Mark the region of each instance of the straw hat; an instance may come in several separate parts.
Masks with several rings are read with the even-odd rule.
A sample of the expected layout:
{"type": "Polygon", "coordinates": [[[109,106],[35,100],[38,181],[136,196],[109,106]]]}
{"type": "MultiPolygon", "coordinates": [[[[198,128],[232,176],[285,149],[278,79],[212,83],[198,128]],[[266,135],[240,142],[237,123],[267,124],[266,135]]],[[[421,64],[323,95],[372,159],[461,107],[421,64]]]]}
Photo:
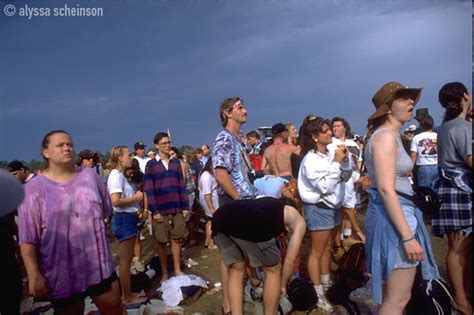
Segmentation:
{"type": "Polygon", "coordinates": [[[396,82],[389,82],[382,86],[375,94],[372,98],[372,102],[377,110],[368,118],[369,121],[387,114],[390,110],[390,106],[392,101],[398,98],[407,96],[413,99],[416,106],[420,98],[422,88],[410,88],[402,83],[396,82]]]}

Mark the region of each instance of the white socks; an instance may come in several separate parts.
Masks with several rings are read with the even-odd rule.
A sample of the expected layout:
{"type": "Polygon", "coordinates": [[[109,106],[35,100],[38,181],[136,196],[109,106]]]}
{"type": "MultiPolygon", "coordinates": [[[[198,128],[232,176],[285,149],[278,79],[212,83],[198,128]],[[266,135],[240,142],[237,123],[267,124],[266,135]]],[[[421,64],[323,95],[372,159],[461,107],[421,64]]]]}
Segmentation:
{"type": "Polygon", "coordinates": [[[320,280],[321,284],[326,285],[330,283],[330,274],[321,274],[320,276],[320,280]]]}
{"type": "Polygon", "coordinates": [[[343,236],[347,238],[350,236],[351,236],[352,232],[352,229],[348,228],[350,229],[346,229],[346,227],[343,231],[343,236]]]}

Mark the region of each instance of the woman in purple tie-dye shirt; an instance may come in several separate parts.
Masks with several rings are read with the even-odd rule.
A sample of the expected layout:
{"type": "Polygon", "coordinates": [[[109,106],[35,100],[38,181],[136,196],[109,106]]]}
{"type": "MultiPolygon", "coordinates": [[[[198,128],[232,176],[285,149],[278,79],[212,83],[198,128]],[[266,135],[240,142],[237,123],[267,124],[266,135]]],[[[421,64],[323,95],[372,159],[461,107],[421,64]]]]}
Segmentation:
{"type": "Polygon", "coordinates": [[[36,297],[50,297],[56,314],[84,314],[84,298],[90,295],[102,314],[126,314],[120,298],[119,285],[116,276],[103,220],[107,216],[111,215],[112,207],[105,185],[93,170],[74,166],[74,151],[72,139],[67,132],[59,130],[50,131],[42,140],[42,154],[46,162],[46,168],[43,173],[32,180],[25,186],[25,199],[18,210],[19,218],[19,243],[29,282],[29,293],[36,297]]]}

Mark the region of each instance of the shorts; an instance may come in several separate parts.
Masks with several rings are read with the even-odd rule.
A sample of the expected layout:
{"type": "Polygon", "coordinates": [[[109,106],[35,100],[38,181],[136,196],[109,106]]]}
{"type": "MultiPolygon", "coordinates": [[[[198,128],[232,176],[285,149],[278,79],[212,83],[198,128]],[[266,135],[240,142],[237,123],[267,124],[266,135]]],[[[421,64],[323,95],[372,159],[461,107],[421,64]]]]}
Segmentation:
{"type": "Polygon", "coordinates": [[[120,242],[138,236],[138,230],[137,226],[138,222],[138,217],[137,213],[115,212],[112,219],[111,224],[113,233],[116,239],[120,242]]]}
{"type": "Polygon", "coordinates": [[[280,253],[275,238],[273,238],[267,241],[259,242],[253,242],[230,236],[220,233],[218,233],[214,238],[216,244],[222,257],[223,261],[226,266],[245,261],[245,258],[248,258],[250,266],[255,267],[271,267],[277,265],[280,261],[280,253]]]}
{"type": "Polygon", "coordinates": [[[186,227],[184,219],[182,213],[178,213],[170,215],[162,215],[163,222],[158,222],[155,220],[152,221],[152,224],[156,240],[161,243],[166,243],[171,241],[171,239],[178,239],[183,238],[186,234],[186,227]]]}
{"type": "Polygon", "coordinates": [[[340,224],[340,209],[325,209],[318,207],[314,204],[304,204],[303,206],[305,219],[307,224],[307,229],[310,231],[315,231],[332,229],[340,224]]]}
{"type": "MultiPolygon", "coordinates": [[[[394,269],[404,269],[413,268],[417,266],[419,262],[414,260],[409,260],[406,255],[403,244],[401,242],[398,246],[398,254],[395,258],[394,269]]],[[[414,234],[417,228],[418,222],[415,216],[415,209],[413,206],[403,205],[402,203],[402,210],[409,226],[413,234],[414,234]]]]}
{"type": "Polygon", "coordinates": [[[77,293],[73,293],[73,294],[65,298],[55,299],[51,299],[51,302],[54,308],[63,307],[70,305],[82,300],[88,296],[94,297],[102,294],[110,290],[112,283],[118,279],[115,271],[113,271],[111,275],[107,278],[96,284],[89,286],[85,291],[77,293]]]}

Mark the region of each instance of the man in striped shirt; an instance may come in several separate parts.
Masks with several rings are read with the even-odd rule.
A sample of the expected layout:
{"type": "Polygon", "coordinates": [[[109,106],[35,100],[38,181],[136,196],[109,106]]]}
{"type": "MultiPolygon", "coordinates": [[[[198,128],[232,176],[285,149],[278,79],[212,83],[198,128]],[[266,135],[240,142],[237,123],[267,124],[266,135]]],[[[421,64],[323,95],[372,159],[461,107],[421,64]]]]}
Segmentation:
{"type": "Polygon", "coordinates": [[[171,141],[167,133],[160,132],[155,135],[154,140],[155,147],[159,150],[156,157],[148,162],[145,169],[144,184],[144,190],[148,199],[148,205],[153,215],[153,222],[154,234],[158,242],[158,251],[162,272],[163,270],[162,281],[168,280],[167,255],[167,243],[171,241],[171,249],[173,258],[174,276],[183,274],[180,268],[180,239],[184,237],[186,232],[186,228],[184,219],[188,214],[189,204],[185,181],[181,170],[180,161],[176,158],[170,158],[171,141]]]}

